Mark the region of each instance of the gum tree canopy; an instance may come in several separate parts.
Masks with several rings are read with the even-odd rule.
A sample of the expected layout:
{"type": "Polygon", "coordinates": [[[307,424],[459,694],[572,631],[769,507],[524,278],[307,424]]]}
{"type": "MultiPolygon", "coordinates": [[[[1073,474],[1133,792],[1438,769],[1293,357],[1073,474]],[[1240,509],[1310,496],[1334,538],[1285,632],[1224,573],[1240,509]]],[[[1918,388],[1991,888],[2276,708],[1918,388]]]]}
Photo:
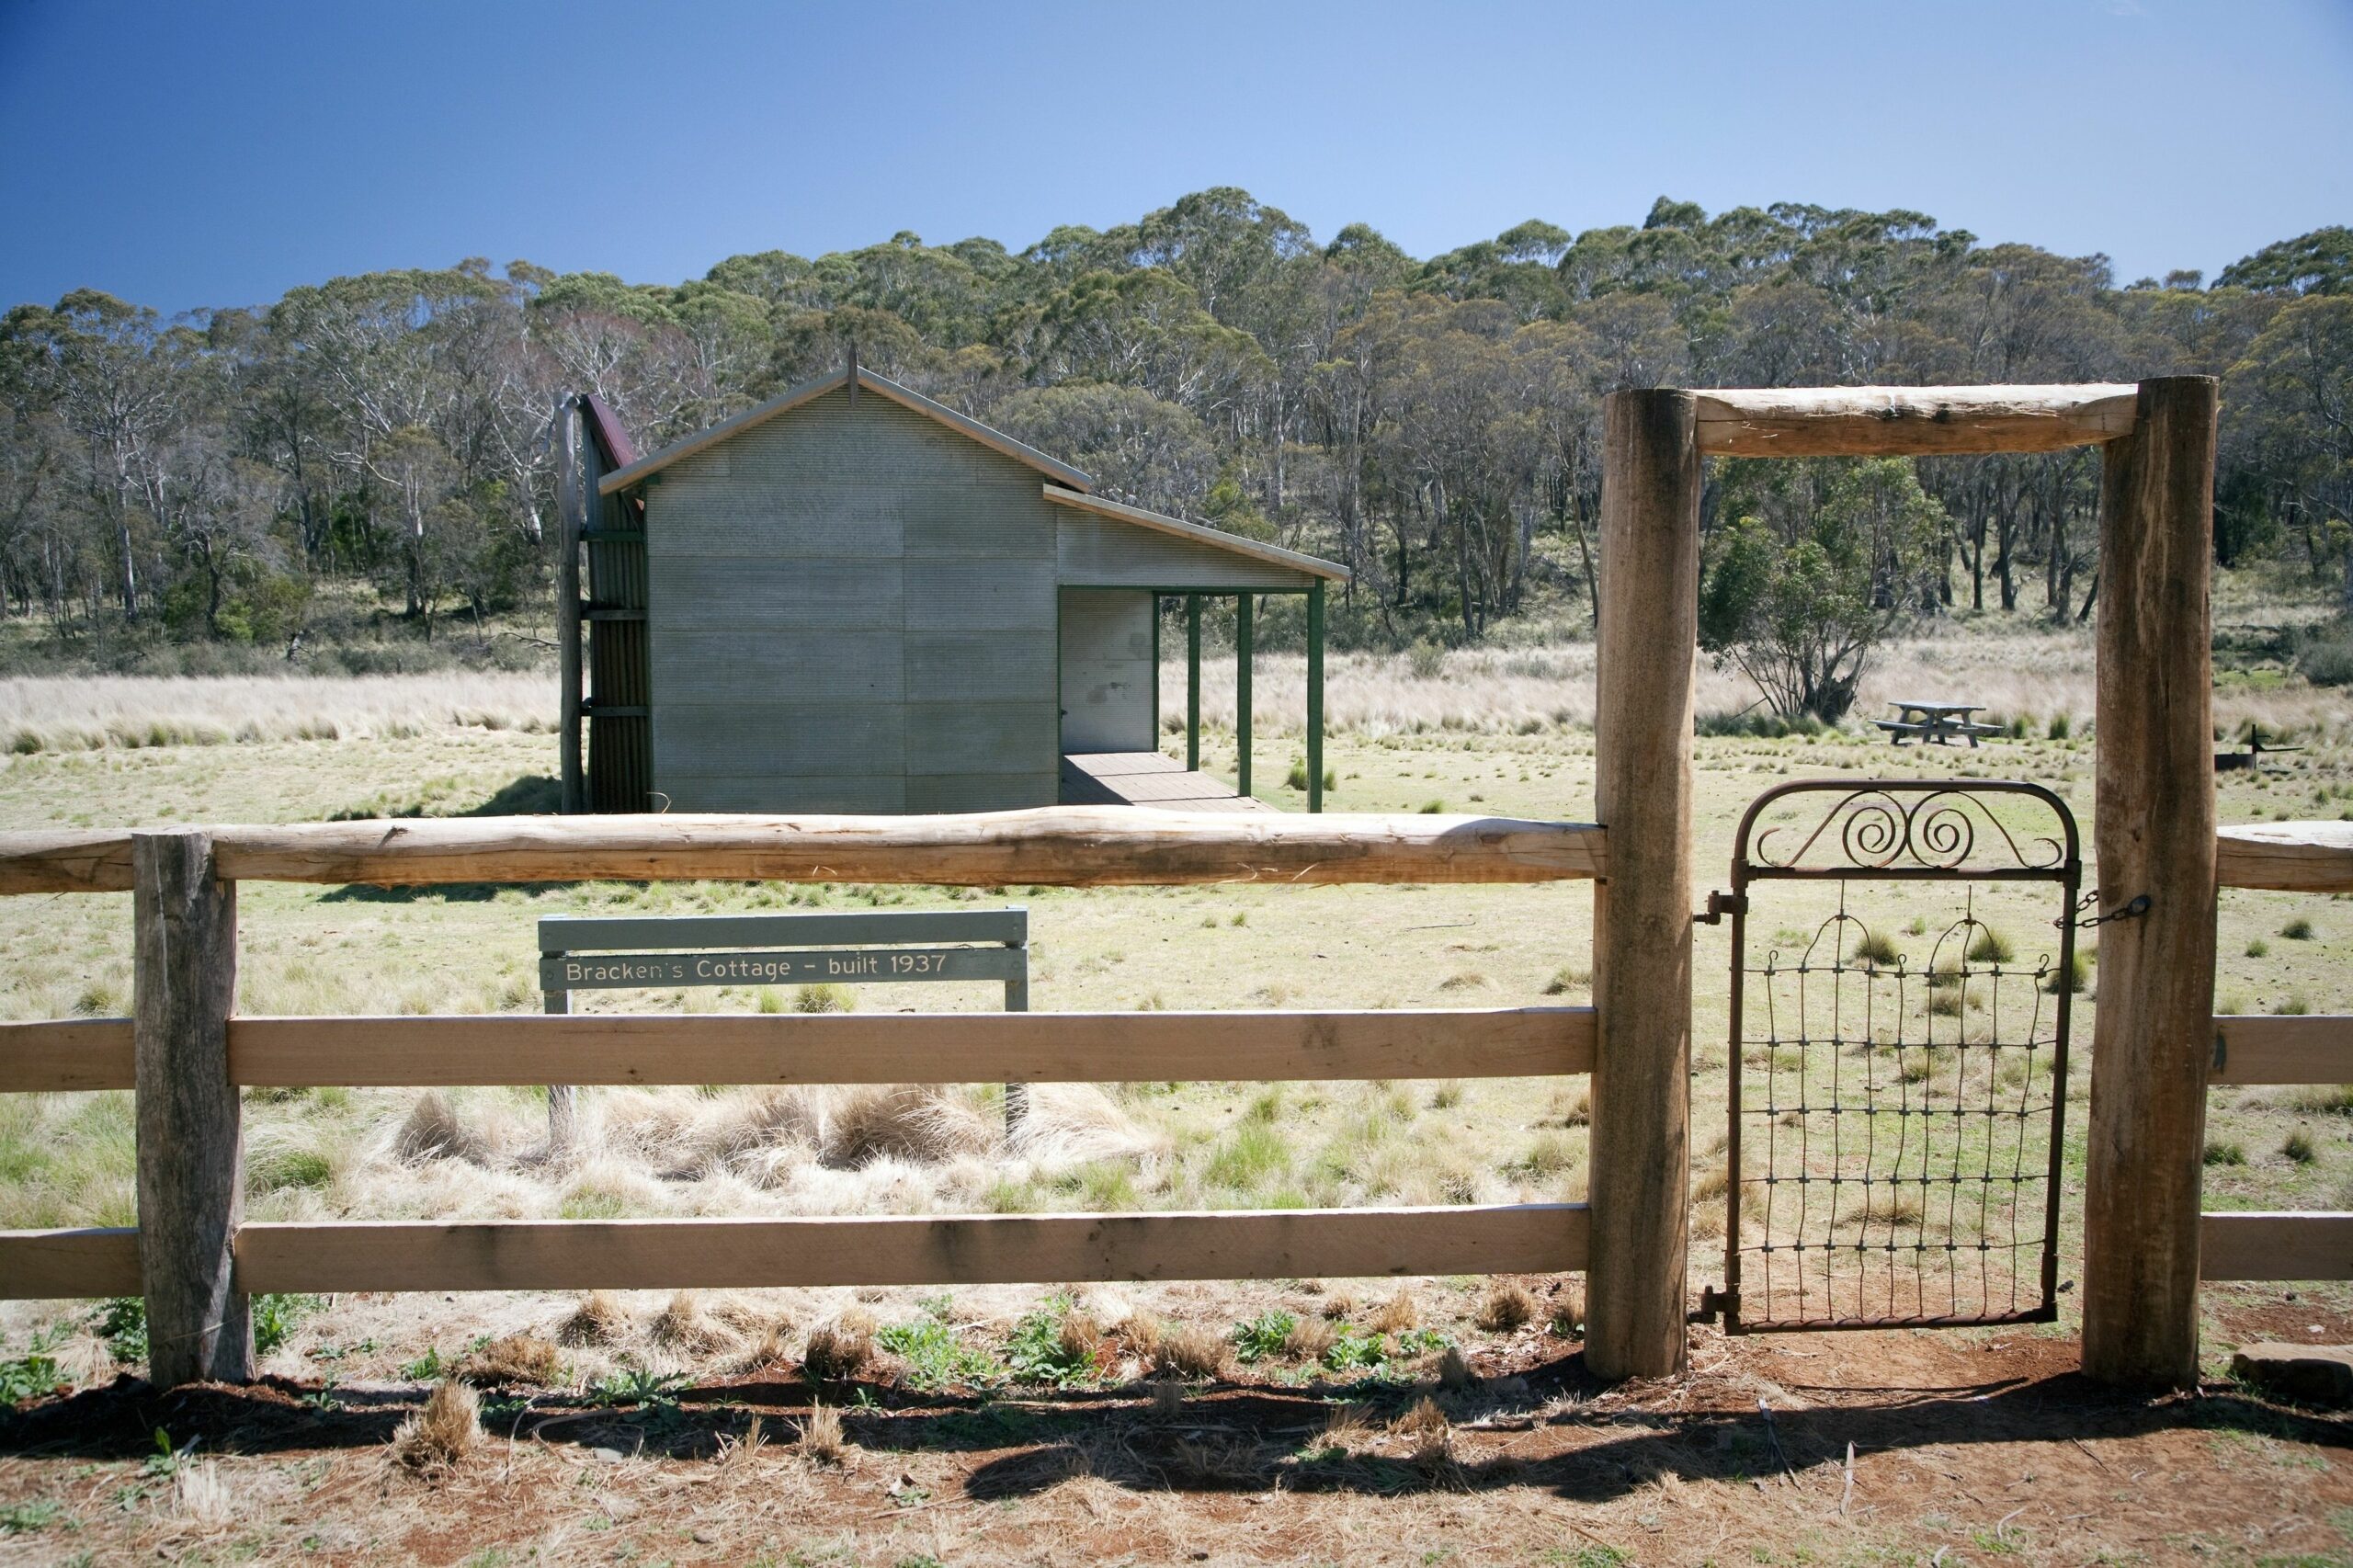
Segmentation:
{"type": "Polygon", "coordinates": [[[1735,460],[1725,462],[1716,529],[1703,567],[1699,633],[1703,646],[1754,678],[1778,714],[1835,722],[1848,712],[1872,650],[1904,619],[1934,602],[1933,551],[1949,524],[1943,508],[1924,492],[1909,460],[1735,460]]]}

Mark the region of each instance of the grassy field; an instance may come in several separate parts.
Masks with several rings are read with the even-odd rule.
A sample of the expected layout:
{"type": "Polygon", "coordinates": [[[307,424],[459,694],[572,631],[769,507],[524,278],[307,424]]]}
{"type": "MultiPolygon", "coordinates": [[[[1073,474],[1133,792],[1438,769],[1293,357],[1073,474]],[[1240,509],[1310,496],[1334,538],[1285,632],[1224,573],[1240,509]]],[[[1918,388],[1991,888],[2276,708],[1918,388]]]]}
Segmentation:
{"type": "MultiPolygon", "coordinates": [[[[259,1219],[890,1212],[1427,1203],[1582,1197],[1586,1184],[1586,1094],[1578,1079],[1273,1086],[1156,1083],[1042,1089],[1029,1133],[1007,1145],[989,1086],[892,1091],[585,1091],[585,1154],[551,1160],[535,1091],[308,1091],[249,1096],[250,1216],[259,1219]]],[[[457,676],[300,681],[0,680],[0,826],[145,824],[548,810],[554,746],[530,676],[457,676]]],[[[1577,1319],[1574,1290],[1498,1315],[1480,1280],[1343,1281],[1085,1290],[801,1291],[607,1302],[605,1329],[569,1333],[558,1377],[576,1390],[808,1354],[811,1336],[863,1321],[917,1384],[1002,1378],[1041,1301],[1114,1336],[1090,1376],[1135,1376],[1157,1364],[1152,1345],[1186,1324],[1277,1384],[1368,1369],[1428,1376],[1449,1346],[1500,1349],[1577,1319]]],[[[1590,982],[1591,889],[1540,888],[1004,890],[1031,911],[1036,1009],[1495,1006],[1586,998],[1590,982]]],[[[544,915],[928,906],[1001,901],[968,891],[688,884],[398,891],[256,884],[241,892],[240,1009],[249,1015],[537,1011],[535,921],[544,915]]],[[[1333,672],[1330,810],[1591,816],[1590,649],[1451,655],[1434,676],[1400,660],[1341,662],[1333,672]]],[[[2088,646],[2079,636],[2020,644],[1977,637],[1899,649],[1874,689],[1968,687],[2018,733],[1976,750],[1894,750],[1859,732],[1773,737],[1738,732],[1739,689],[1713,674],[1698,744],[1698,892],[1723,884],[1734,822],[1760,790],[1802,777],[2021,778],[2055,789],[2091,829],[2088,646]]],[[[1981,894],[1972,907],[1914,887],[1846,912],[1889,937],[1912,980],[1876,979],[1920,1049],[1872,1053],[1893,1087],[1951,1075],[1972,1096],[2033,1087],[2038,1066],[1967,1050],[1991,1028],[1986,967],[2008,964],[2013,1006],[2055,944],[2053,895],[1981,894]],[[2012,959],[1976,958],[1974,977],[1935,979],[1937,937],[1964,917],[1992,929],[2012,959]]],[[[574,1303],[528,1296],[292,1302],[264,1366],[288,1377],[414,1384],[498,1334],[556,1334],[574,1303]]],[[[130,1223],[133,1207],[128,1096],[0,1096],[0,1226],[130,1223]]],[[[2208,1207],[2353,1208],[2353,1096],[2320,1089],[2216,1091],[2211,1106],[2208,1207]]],[[[2224,1012],[2353,1011],[2353,902],[2233,892],[2222,898],[2218,996],[2224,1012]]],[[[127,895],[0,900],[0,1018],[122,1015],[130,1006],[127,895]]],[[[2261,673],[2229,672],[2217,711],[2303,747],[2222,782],[2224,822],[2353,815],[2353,700],[2261,673]]],[[[1693,1287],[1722,1278],[1727,1075],[1837,1071],[1836,1049],[1733,1048],[1726,1036],[1732,957],[1722,927],[1699,928],[1693,1287]]],[[[585,1010],[978,1009],[994,1006],[993,986],[597,993],[585,1010]]],[[[33,1303],[0,1314],[0,1358],[40,1335],[76,1381],[108,1377],[128,1346],[83,1303],[33,1303]]],[[[1750,958],[1857,948],[1828,889],[1759,890],[1750,958]]],[[[2089,932],[2066,1098],[2063,1279],[2075,1278],[2097,936],[2089,932]]],[[[1260,794],[1300,810],[1283,667],[1261,676],[1260,794]]],[[[1937,1174],[2034,1155],[1992,1143],[1938,1156],[1937,1174]]],[[[2279,1304],[2280,1290],[2211,1291],[2217,1313],[2279,1304]]],[[[1231,772],[1233,735],[1212,727],[1204,766],[1231,772]]],[[[1908,1220],[1900,1193],[1847,1225],[1908,1220]]],[[[2342,1310],[2336,1291],[2303,1290],[2301,1311],[2342,1310]]],[[[2233,1340],[2219,1318],[2207,1350],[2218,1367],[2233,1340]]],[[[1949,1221],[1946,1235],[1984,1236],[1985,1223],[1949,1221]]]]}

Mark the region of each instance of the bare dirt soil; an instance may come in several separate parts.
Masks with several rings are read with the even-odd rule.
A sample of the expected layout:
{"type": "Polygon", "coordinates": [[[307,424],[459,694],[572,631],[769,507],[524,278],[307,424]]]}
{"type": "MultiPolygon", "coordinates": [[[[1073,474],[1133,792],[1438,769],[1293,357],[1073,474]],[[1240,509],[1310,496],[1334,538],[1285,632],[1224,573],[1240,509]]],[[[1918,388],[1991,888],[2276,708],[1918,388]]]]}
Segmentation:
{"type": "MultiPolygon", "coordinates": [[[[794,1370],[685,1389],[642,1405],[594,1409],[551,1394],[486,1403],[487,1439],[444,1474],[416,1473],[389,1458],[393,1432],[422,1399],[418,1386],[328,1389],[286,1381],[159,1394],[129,1378],[0,1415],[0,1562],[634,1562],[929,1563],[1260,1562],[1825,1563],[2165,1562],[2317,1564],[2353,1562],[2353,1422],[2224,1383],[2155,1400],[2102,1392],[2079,1378],[2072,1339],[2037,1331],[1887,1332],[1731,1339],[1699,1329],[1688,1379],[1605,1388],[1587,1378],[1574,1346],[1533,1326],[1472,1357],[1471,1383],[1281,1386],[1225,1379],[1155,1401],[1145,1387],[983,1398],[911,1392],[889,1378],[814,1388],[845,1419],[839,1460],[823,1463],[795,1440],[813,1389],[794,1370]]],[[[2353,1320],[2273,1296],[2216,1312],[2232,1337],[2353,1338],[2353,1320]]]]}

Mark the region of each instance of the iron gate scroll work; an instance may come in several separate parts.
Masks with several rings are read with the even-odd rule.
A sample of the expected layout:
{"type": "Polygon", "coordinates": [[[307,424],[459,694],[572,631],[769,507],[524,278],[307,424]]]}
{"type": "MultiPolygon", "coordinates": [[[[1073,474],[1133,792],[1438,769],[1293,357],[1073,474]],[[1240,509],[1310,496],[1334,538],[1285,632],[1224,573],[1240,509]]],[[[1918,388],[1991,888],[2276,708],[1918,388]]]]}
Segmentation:
{"type": "Polygon", "coordinates": [[[1711,897],[1710,917],[1733,915],[1725,1290],[1704,1298],[1731,1333],[2051,1321],[2056,1314],[2060,1171],[2080,858],[2077,824],[2061,797],[2031,782],[1790,782],[1759,795],[1739,824],[1730,898],[1711,897]],[[1750,961],[1751,890],[1760,883],[1789,884],[1775,942],[1758,963],[1750,961]],[[1897,888],[1916,906],[1930,886],[1943,890],[1941,911],[1892,913],[1897,888]],[[2014,947],[2002,926],[2056,937],[2014,947]],[[2053,887],[2046,928],[2037,885],[2053,887]]]}

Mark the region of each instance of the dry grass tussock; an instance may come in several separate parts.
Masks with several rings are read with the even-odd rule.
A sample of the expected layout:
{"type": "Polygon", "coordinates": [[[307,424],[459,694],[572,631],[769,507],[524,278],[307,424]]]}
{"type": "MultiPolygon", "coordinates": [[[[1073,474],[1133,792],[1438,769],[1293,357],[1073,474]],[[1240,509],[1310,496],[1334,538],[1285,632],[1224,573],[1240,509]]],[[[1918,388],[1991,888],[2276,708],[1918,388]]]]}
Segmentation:
{"type": "Polygon", "coordinates": [[[584,1296],[573,1312],[559,1325],[559,1338],[566,1345],[598,1346],[616,1345],[625,1339],[631,1331],[632,1320],[624,1304],[611,1292],[598,1290],[584,1296]]]}
{"type": "Polygon", "coordinates": [[[421,1409],[404,1421],[392,1438],[391,1458],[395,1464],[412,1472],[429,1477],[442,1476],[455,1470],[483,1440],[479,1417],[479,1395],[462,1381],[448,1380],[436,1386],[421,1409]]]}
{"type": "Polygon", "coordinates": [[[809,1377],[822,1382],[853,1376],[873,1359],[876,1324],[872,1314],[860,1308],[850,1309],[830,1323],[822,1324],[812,1331],[801,1355],[802,1367],[809,1377]]]}
{"type": "Polygon", "coordinates": [[[1368,1325],[1375,1332],[1392,1334],[1405,1332],[1420,1326],[1423,1315],[1418,1301],[1408,1287],[1402,1287],[1374,1310],[1368,1320],[1368,1325]]]}
{"type": "Polygon", "coordinates": [[[540,673],[449,671],[431,674],[355,676],[16,676],[0,678],[0,741],[18,752],[359,738],[406,738],[434,731],[476,729],[547,733],[555,729],[554,687],[540,673]]]}
{"type": "Polygon", "coordinates": [[[1149,1354],[1155,1375],[1164,1378],[1213,1378],[1221,1375],[1230,1364],[1232,1346],[1224,1336],[1211,1329],[1196,1324],[1161,1325],[1149,1354]]]}
{"type": "Polygon", "coordinates": [[[174,1471],[169,1511],[174,1522],[203,1530],[218,1529],[231,1524],[234,1511],[229,1483],[223,1479],[217,1460],[208,1460],[180,1463],[174,1471]]]}
{"type": "Polygon", "coordinates": [[[533,1334],[515,1334],[496,1339],[464,1357],[456,1369],[456,1375],[467,1383],[492,1386],[544,1387],[555,1381],[559,1371],[559,1349],[552,1342],[533,1334]]]}
{"type": "Polygon", "coordinates": [[[681,1355],[697,1356],[734,1347],[740,1343],[737,1335],[709,1312],[699,1293],[689,1289],[677,1291],[650,1324],[649,1335],[656,1345],[681,1355]]]}
{"type": "MultiPolygon", "coordinates": [[[[1356,653],[1326,657],[1326,728],[1378,735],[1432,732],[1530,733],[1554,726],[1590,727],[1595,712],[1595,647],[1584,642],[1520,649],[1482,648],[1449,650],[1420,675],[1409,654],[1356,653]]],[[[2080,727],[2093,714],[2095,687],[2090,631],[2005,629],[1897,640],[1880,650],[1865,671],[1855,712],[1859,719],[1881,716],[1889,700],[1956,691],[1986,704],[1996,722],[2021,716],[2040,726],[2061,714],[2080,727]]],[[[2344,699],[2325,689],[2293,685],[2267,691],[2243,689],[2217,692],[2214,717],[2220,726],[2242,726],[2251,719],[2278,733],[2347,727],[2344,699]]],[[[1276,733],[1297,731],[1305,709],[1305,662],[1301,654],[1262,653],[1253,663],[1253,728],[1276,733]]],[[[1701,718],[1742,713],[1757,703],[1762,693],[1743,673],[1703,656],[1697,674],[1695,710],[1701,718]]],[[[1233,660],[1204,656],[1201,702],[1205,724],[1231,730],[1235,712],[1233,660]]],[[[1182,725],[1187,673],[1181,657],[1164,660],[1161,670],[1164,724],[1182,725]]]]}
{"type": "Polygon", "coordinates": [[[809,1415],[799,1423],[796,1446],[801,1457],[813,1466],[838,1467],[847,1460],[848,1445],[838,1409],[813,1402],[809,1415]]]}
{"type": "Polygon", "coordinates": [[[975,1087],[881,1085],[704,1091],[690,1087],[594,1090],[581,1096],[578,1141],[559,1158],[550,1157],[544,1112],[533,1093],[515,1091],[424,1092],[354,1151],[337,1170],[336,1193],[357,1211],[430,1218],[608,1217],[625,1214],[913,1212],[982,1207],[998,1182],[1048,1179],[1095,1160],[1165,1161],[1170,1150],[1166,1135],[1142,1126],[1103,1090],[1090,1085],[1039,1085],[1021,1131],[1008,1143],[997,1111],[975,1087]]]}
{"type": "Polygon", "coordinates": [[[1525,1325],[1535,1317],[1538,1303],[1532,1293],[1516,1280],[1497,1279],[1492,1281],[1474,1315],[1475,1325],[1483,1331],[1494,1333],[1508,1332],[1525,1325]]]}

